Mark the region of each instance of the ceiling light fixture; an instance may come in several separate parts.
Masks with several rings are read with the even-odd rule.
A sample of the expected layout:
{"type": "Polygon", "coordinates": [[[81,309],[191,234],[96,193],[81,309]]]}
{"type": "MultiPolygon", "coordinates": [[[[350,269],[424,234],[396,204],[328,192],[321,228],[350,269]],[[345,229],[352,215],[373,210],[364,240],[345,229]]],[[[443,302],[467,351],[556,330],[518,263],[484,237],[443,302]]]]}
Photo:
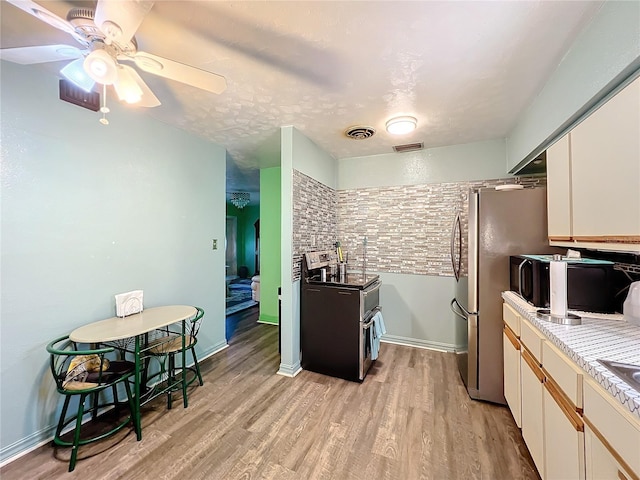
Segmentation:
{"type": "Polygon", "coordinates": [[[89,54],[84,60],[83,65],[86,71],[91,78],[98,83],[105,85],[111,85],[118,79],[118,68],[115,61],[109,53],[103,49],[96,49],[89,54]]]}
{"type": "Polygon", "coordinates": [[[250,200],[250,192],[232,192],[231,195],[230,201],[237,209],[242,209],[249,204],[250,200]]]}
{"type": "Polygon", "coordinates": [[[386,129],[390,134],[399,135],[405,134],[409,133],[415,129],[417,125],[417,120],[415,117],[407,116],[401,116],[390,119],[386,123],[386,129]]]}
{"type": "Polygon", "coordinates": [[[68,64],[60,70],[60,73],[68,80],[78,87],[87,92],[91,92],[95,84],[95,82],[86,72],[83,67],[84,58],[80,58],[68,64]]]}
{"type": "Polygon", "coordinates": [[[118,66],[118,79],[113,85],[120,100],[132,104],[140,102],[143,92],[139,85],[136,82],[129,70],[132,67],[124,66],[118,66]]]}

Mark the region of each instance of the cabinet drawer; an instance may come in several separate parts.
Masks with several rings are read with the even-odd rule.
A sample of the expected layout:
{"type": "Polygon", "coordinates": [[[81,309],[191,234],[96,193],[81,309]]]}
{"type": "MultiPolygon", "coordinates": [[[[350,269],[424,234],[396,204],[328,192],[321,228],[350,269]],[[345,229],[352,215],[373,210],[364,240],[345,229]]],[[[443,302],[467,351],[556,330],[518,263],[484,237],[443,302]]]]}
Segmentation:
{"type": "Polygon", "coordinates": [[[561,389],[574,406],[581,410],[583,406],[583,370],[576,365],[564,354],[554,346],[548,342],[544,342],[542,346],[542,364],[545,371],[561,389]]]}
{"type": "Polygon", "coordinates": [[[503,303],[503,318],[504,322],[508,325],[512,332],[518,337],[520,337],[520,315],[512,307],[505,303],[503,303]]]}
{"type": "Polygon", "coordinates": [[[520,318],[520,336],[521,342],[531,353],[538,362],[541,363],[542,357],[542,345],[544,342],[544,335],[526,319],[520,318]]]}
{"type": "Polygon", "coordinates": [[[634,474],[636,479],[640,473],[640,422],[623,409],[611,396],[607,391],[590,379],[584,379],[584,422],[594,433],[602,443],[606,445],[612,455],[624,468],[630,474],[634,474]]]}

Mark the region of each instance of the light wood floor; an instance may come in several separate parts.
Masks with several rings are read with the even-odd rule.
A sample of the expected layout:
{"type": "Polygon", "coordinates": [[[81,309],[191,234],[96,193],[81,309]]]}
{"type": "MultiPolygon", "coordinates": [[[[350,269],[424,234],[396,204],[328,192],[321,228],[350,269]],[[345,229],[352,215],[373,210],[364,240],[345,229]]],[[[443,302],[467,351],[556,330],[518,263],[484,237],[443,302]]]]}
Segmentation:
{"type": "Polygon", "coordinates": [[[380,358],[361,385],[304,371],[293,379],[275,375],[279,364],[277,327],[255,323],[257,315],[254,310],[239,315],[240,322],[228,349],[202,362],[205,386],[190,389],[188,409],[184,409],[178,396],[171,411],[166,410],[164,399],[158,399],[143,410],[143,440],[138,443],[130,430],[98,444],[81,447],[76,471],[67,474],[69,450],[44,446],[0,469],[1,480],[73,478],[92,479],[271,479],[278,480],[321,479],[351,480],[394,479],[539,479],[517,428],[506,408],[470,400],[458,376],[454,355],[387,344],[382,345],[380,358]]]}

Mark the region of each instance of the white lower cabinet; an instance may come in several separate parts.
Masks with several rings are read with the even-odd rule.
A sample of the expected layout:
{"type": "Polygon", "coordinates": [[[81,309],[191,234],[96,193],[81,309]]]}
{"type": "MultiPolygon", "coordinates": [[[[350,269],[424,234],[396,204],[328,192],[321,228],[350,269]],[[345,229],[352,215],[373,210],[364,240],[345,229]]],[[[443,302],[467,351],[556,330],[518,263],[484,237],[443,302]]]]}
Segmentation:
{"type": "Polygon", "coordinates": [[[607,480],[611,479],[620,480],[629,480],[637,478],[622,467],[604,444],[600,441],[595,433],[586,424],[584,433],[585,437],[586,477],[587,480],[607,480]]]}
{"type": "Polygon", "coordinates": [[[505,324],[503,334],[504,385],[504,395],[517,426],[521,428],[521,378],[520,343],[512,330],[505,324]]]}
{"type": "Polygon", "coordinates": [[[521,374],[521,413],[522,435],[532,457],[541,478],[545,479],[544,450],[543,393],[543,381],[544,377],[541,378],[542,373],[538,365],[536,369],[535,359],[529,352],[522,349],[521,374]]]}
{"type": "Polygon", "coordinates": [[[546,480],[552,480],[585,479],[585,461],[583,424],[578,414],[574,410],[571,418],[570,406],[558,398],[560,392],[548,387],[549,383],[545,383],[543,408],[544,412],[544,431],[545,473],[543,477],[546,480]]]}
{"type": "Polygon", "coordinates": [[[504,327],[503,333],[505,388],[505,397],[513,415],[522,430],[522,435],[540,476],[544,480],[640,480],[640,421],[620,404],[615,398],[556,346],[532,323],[506,304],[503,309],[504,327]]]}

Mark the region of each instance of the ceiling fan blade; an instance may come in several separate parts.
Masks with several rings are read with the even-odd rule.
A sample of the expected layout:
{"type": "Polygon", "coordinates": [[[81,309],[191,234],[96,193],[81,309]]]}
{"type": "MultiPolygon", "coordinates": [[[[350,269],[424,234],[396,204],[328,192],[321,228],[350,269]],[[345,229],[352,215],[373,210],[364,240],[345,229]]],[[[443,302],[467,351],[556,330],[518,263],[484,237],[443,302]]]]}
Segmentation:
{"type": "Polygon", "coordinates": [[[154,1],[140,0],[98,0],[96,7],[94,21],[97,26],[106,36],[108,43],[111,41],[124,48],[135,34],[143,19],[153,6],[154,1]]]}
{"type": "Polygon", "coordinates": [[[223,76],[219,75],[148,53],[144,52],[138,52],[134,57],[135,64],[144,71],[196,87],[217,94],[221,93],[227,88],[226,80],[223,76]]]}
{"type": "MultiPolygon", "coordinates": [[[[134,106],[149,107],[155,107],[161,105],[161,103],[157,97],[153,93],[134,68],[126,65],[119,65],[119,68],[124,70],[125,75],[122,75],[123,79],[131,79],[140,90],[141,94],[139,101],[133,103],[134,106]]],[[[120,85],[120,77],[119,80],[114,86],[117,92],[122,85],[120,85]]]]}
{"type": "Polygon", "coordinates": [[[0,49],[0,59],[6,60],[12,62],[25,65],[65,60],[75,59],[81,57],[83,53],[79,48],[67,45],[60,44],[58,45],[53,45],[0,49]]]}
{"type": "Polygon", "coordinates": [[[11,4],[34,16],[50,25],[68,33],[78,38],[74,28],[68,21],[60,17],[38,4],[30,0],[6,0],[11,4]]]}

